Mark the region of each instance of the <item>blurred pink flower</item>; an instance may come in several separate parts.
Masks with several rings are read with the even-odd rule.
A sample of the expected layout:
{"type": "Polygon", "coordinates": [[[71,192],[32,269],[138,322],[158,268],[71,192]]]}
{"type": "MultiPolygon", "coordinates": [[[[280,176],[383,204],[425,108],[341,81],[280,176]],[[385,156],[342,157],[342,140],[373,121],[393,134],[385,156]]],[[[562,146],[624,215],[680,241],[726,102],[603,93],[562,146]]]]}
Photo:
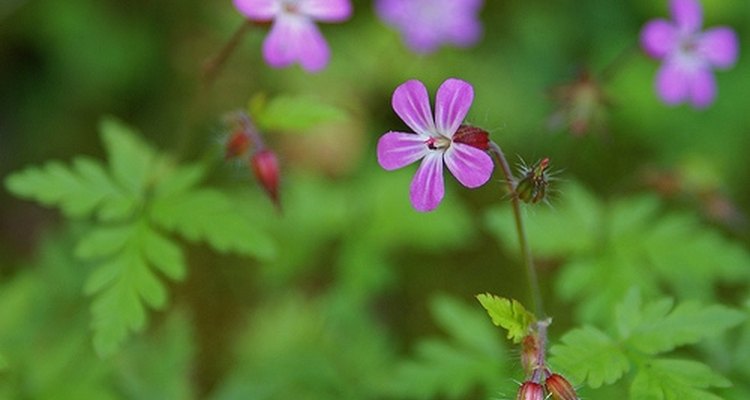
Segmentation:
{"type": "Polygon", "coordinates": [[[656,91],[666,104],[673,105],[689,100],[695,108],[702,108],[712,104],[716,94],[716,83],[712,72],[712,68],[725,69],[734,66],[738,53],[738,40],[734,31],[728,27],[717,27],[701,32],[702,20],[702,10],[698,0],[670,0],[671,15],[674,21],[659,19],[652,20],[645,25],[641,33],[641,42],[646,53],[655,58],[662,59],[663,63],[656,76],[656,91]]]}
{"type": "Polygon", "coordinates": [[[263,52],[266,62],[273,67],[285,67],[295,62],[299,62],[304,69],[310,72],[315,72],[324,68],[328,63],[330,56],[330,51],[326,41],[317,27],[314,21],[329,22],[341,22],[351,17],[352,9],[349,0],[234,0],[235,7],[249,20],[259,22],[273,22],[270,31],[263,44],[263,52]]]}
{"type": "Polygon", "coordinates": [[[477,136],[488,135],[480,129],[461,125],[473,101],[473,87],[466,82],[456,79],[448,79],[439,87],[436,98],[434,119],[431,109],[427,89],[420,81],[410,80],[397,87],[392,98],[392,107],[397,114],[415,133],[389,131],[380,138],[377,147],[378,162],[386,170],[398,169],[422,159],[421,164],[411,183],[410,192],[411,203],[415,209],[422,212],[431,211],[438,206],[444,195],[443,167],[444,163],[461,184],[470,188],[478,187],[486,183],[491,176],[494,165],[490,157],[486,152],[487,140],[479,140],[477,136]]]}
{"type": "Polygon", "coordinates": [[[402,34],[407,45],[417,53],[429,53],[434,51],[442,44],[447,43],[462,47],[466,47],[474,44],[480,39],[482,32],[482,27],[478,19],[478,14],[483,4],[483,0],[377,0],[376,5],[376,10],[381,18],[388,24],[399,30],[402,34]]]}

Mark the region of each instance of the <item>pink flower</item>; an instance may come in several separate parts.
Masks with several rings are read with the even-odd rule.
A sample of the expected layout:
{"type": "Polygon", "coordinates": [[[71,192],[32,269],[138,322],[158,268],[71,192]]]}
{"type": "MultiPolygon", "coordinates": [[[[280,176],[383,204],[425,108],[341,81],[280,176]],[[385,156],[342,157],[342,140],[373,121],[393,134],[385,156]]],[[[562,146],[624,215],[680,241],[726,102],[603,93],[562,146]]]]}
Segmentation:
{"type": "Polygon", "coordinates": [[[411,183],[410,198],[413,206],[416,210],[424,212],[433,210],[438,206],[444,195],[443,167],[444,163],[461,184],[470,188],[478,187],[489,181],[494,165],[486,151],[487,141],[477,139],[487,133],[479,129],[461,125],[473,101],[473,87],[466,82],[456,79],[448,79],[439,87],[436,98],[434,119],[431,110],[427,89],[420,81],[410,80],[397,87],[392,98],[392,107],[397,114],[415,133],[389,131],[380,138],[377,147],[378,162],[386,170],[398,169],[421,159],[421,164],[411,183]]]}
{"type": "Polygon", "coordinates": [[[697,0],[670,0],[670,9],[674,22],[661,19],[652,20],[645,25],[641,33],[641,42],[646,53],[653,57],[664,61],[656,77],[656,91],[666,104],[673,105],[689,100],[695,108],[702,108],[712,104],[716,94],[716,83],[712,72],[712,68],[727,69],[734,65],[738,52],[738,40],[734,31],[728,27],[718,27],[701,32],[702,10],[697,0]]]}
{"type": "Polygon", "coordinates": [[[462,47],[471,46],[481,38],[482,32],[482,26],[478,19],[478,15],[483,5],[483,0],[379,0],[375,2],[377,12],[383,21],[399,30],[408,46],[417,53],[429,53],[435,51],[441,45],[447,43],[462,47]]]}
{"type": "Polygon", "coordinates": [[[235,7],[249,20],[259,22],[266,22],[273,21],[270,32],[263,43],[263,52],[266,62],[273,67],[285,67],[295,62],[299,62],[306,71],[314,72],[323,69],[328,63],[330,56],[330,50],[324,38],[316,25],[314,21],[331,22],[341,22],[351,17],[352,9],[349,0],[234,0],[235,7]]]}

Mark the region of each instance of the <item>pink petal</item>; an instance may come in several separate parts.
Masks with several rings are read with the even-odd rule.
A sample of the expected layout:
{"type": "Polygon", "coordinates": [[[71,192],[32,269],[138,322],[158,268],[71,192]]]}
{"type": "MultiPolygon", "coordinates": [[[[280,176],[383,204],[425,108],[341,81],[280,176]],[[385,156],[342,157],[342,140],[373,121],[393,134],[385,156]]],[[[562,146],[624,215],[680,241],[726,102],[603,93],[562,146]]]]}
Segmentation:
{"type": "Polygon", "coordinates": [[[299,4],[300,10],[303,14],[307,15],[319,21],[328,22],[340,22],[349,18],[352,13],[352,7],[349,0],[302,0],[299,4]]]}
{"type": "Polygon", "coordinates": [[[264,58],[272,67],[284,67],[298,60],[307,71],[316,71],[322,69],[327,64],[330,54],[328,47],[322,35],[313,22],[306,17],[295,15],[281,15],[275,21],[263,45],[264,58]]]}
{"type": "Polygon", "coordinates": [[[443,153],[439,151],[432,151],[426,154],[412,181],[410,188],[410,197],[413,207],[418,211],[425,212],[434,210],[439,204],[444,196],[443,165],[443,153]]]}
{"type": "Polygon", "coordinates": [[[248,19],[258,21],[270,21],[281,11],[281,3],[277,0],[234,0],[234,4],[238,11],[247,17],[248,19]]]}
{"type": "Polygon", "coordinates": [[[670,5],[671,13],[679,29],[684,32],[689,33],[697,32],[700,28],[702,24],[702,9],[700,3],[696,0],[671,0],[670,5]]]}
{"type": "Polygon", "coordinates": [[[706,68],[707,69],[700,69],[693,72],[690,77],[690,95],[691,103],[697,108],[704,108],[710,105],[714,101],[716,94],[716,84],[714,76],[710,70],[706,68]]]}
{"type": "Polygon", "coordinates": [[[657,58],[662,58],[671,52],[678,46],[678,31],[672,24],[664,20],[659,19],[651,21],[645,25],[641,32],[641,44],[646,53],[652,57],[657,58]]]}
{"type": "Polygon", "coordinates": [[[430,136],[435,136],[435,129],[428,95],[426,87],[419,80],[409,80],[396,88],[392,98],[392,107],[399,117],[412,129],[417,133],[430,136]]]}
{"type": "Polygon", "coordinates": [[[731,28],[725,27],[717,27],[706,31],[698,38],[698,52],[702,55],[714,66],[720,68],[728,68],[734,65],[738,54],[738,39],[736,33],[731,28]]]}
{"type": "Polygon", "coordinates": [[[458,79],[448,79],[439,87],[436,98],[435,109],[435,121],[438,133],[451,138],[455,132],[463,121],[473,101],[474,92],[472,86],[466,82],[458,79]]]}
{"type": "Polygon", "coordinates": [[[685,69],[674,63],[664,63],[657,74],[656,81],[656,88],[659,95],[664,102],[669,105],[674,105],[686,100],[689,94],[689,77],[685,69]]]}
{"type": "Polygon", "coordinates": [[[304,42],[300,41],[299,46],[299,60],[303,68],[309,72],[316,72],[322,70],[327,65],[330,58],[330,50],[324,37],[316,25],[311,21],[307,20],[305,24],[301,25],[299,35],[304,38],[304,42]]]}
{"type": "Polygon", "coordinates": [[[377,146],[377,153],[378,161],[382,168],[389,170],[401,168],[414,162],[423,157],[428,152],[428,148],[425,143],[425,137],[417,134],[397,132],[388,132],[379,139],[377,146]]]}
{"type": "Polygon", "coordinates": [[[490,179],[494,166],[491,158],[486,152],[468,145],[453,142],[446,152],[444,158],[446,166],[461,184],[469,188],[475,188],[484,184],[490,179]]]}

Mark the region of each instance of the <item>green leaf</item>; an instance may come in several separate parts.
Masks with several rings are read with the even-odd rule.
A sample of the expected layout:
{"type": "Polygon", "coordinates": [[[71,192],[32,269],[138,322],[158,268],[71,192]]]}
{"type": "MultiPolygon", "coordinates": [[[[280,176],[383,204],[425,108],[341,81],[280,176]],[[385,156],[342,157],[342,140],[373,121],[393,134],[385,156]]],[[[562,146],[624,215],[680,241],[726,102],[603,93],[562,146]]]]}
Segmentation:
{"type": "Polygon", "coordinates": [[[551,346],[550,352],[552,356],[550,362],[576,383],[586,382],[591,388],[596,388],[604,384],[611,384],[620,379],[630,368],[630,363],[618,344],[607,335],[593,327],[588,326],[583,328],[575,329],[565,334],[561,340],[563,344],[551,346]]]}
{"type": "Polygon", "coordinates": [[[483,315],[468,306],[448,297],[438,297],[431,302],[431,312],[442,328],[450,334],[448,339],[431,338],[422,340],[417,344],[415,357],[400,363],[390,384],[391,390],[390,394],[398,398],[448,398],[452,399],[465,398],[477,387],[485,389],[487,393],[496,393],[502,383],[496,377],[506,374],[504,361],[507,357],[502,341],[498,340],[496,331],[483,315]]]}
{"type": "Polygon", "coordinates": [[[278,96],[261,106],[257,106],[258,102],[253,102],[254,106],[251,112],[259,129],[263,131],[295,131],[300,132],[307,131],[320,125],[345,121],[348,117],[344,111],[334,106],[326,104],[315,98],[298,96],[278,96]]]}
{"type": "Polygon", "coordinates": [[[503,327],[508,331],[507,338],[512,340],[515,343],[520,343],[529,332],[529,327],[535,320],[534,316],[525,309],[522,304],[513,299],[509,299],[488,294],[480,294],[476,296],[491,318],[494,325],[503,327]]]}
{"type": "Polygon", "coordinates": [[[8,366],[8,362],[2,353],[0,353],[0,370],[6,369],[8,366]]]}
{"type": "Polygon", "coordinates": [[[112,175],[119,184],[130,193],[137,196],[142,196],[149,179],[155,159],[155,151],[143,141],[133,129],[112,118],[104,118],[100,124],[101,138],[108,155],[109,164],[112,175]]]}
{"type": "Polygon", "coordinates": [[[88,216],[98,209],[100,219],[108,220],[119,219],[129,216],[133,211],[136,204],[135,198],[127,194],[112,180],[99,162],[85,157],[79,157],[73,161],[72,167],[68,167],[58,162],[49,162],[41,167],[30,167],[22,171],[12,174],[6,178],[5,183],[9,191],[17,196],[35,200],[46,206],[58,206],[66,216],[77,218],[88,216]]]}
{"type": "Polygon", "coordinates": [[[77,255],[82,258],[98,260],[99,265],[89,276],[84,286],[85,293],[95,295],[91,308],[95,350],[102,356],[110,355],[118,349],[130,332],[140,331],[144,326],[146,321],[146,313],[144,304],[159,310],[165,306],[167,299],[166,289],[149,266],[149,262],[173,279],[183,277],[185,268],[182,254],[179,248],[166,238],[159,234],[142,221],[136,221],[128,225],[115,228],[98,228],[82,239],[77,248],[77,255]]]}
{"type": "Polygon", "coordinates": [[[671,350],[678,346],[697,342],[705,338],[718,335],[724,331],[742,322],[745,318],[744,313],[720,305],[702,306],[695,302],[685,302],[672,309],[672,301],[668,298],[648,304],[641,308],[639,295],[631,293],[622,304],[617,307],[616,314],[621,337],[626,340],[628,345],[642,352],[649,354],[657,354],[671,350]]]}
{"type": "Polygon", "coordinates": [[[721,400],[721,398],[705,390],[712,387],[726,387],[731,384],[727,379],[713,371],[707,366],[696,361],[669,359],[656,359],[648,362],[640,368],[631,386],[631,399],[636,400],[721,400]]]}
{"type": "Polygon", "coordinates": [[[274,245],[267,235],[256,226],[256,222],[247,216],[242,209],[246,204],[235,201],[227,195],[216,190],[208,189],[199,189],[172,196],[162,197],[155,199],[150,210],[151,219],[164,228],[178,233],[192,241],[206,241],[219,252],[227,252],[231,251],[264,259],[269,259],[274,255],[275,251],[274,245]]]}

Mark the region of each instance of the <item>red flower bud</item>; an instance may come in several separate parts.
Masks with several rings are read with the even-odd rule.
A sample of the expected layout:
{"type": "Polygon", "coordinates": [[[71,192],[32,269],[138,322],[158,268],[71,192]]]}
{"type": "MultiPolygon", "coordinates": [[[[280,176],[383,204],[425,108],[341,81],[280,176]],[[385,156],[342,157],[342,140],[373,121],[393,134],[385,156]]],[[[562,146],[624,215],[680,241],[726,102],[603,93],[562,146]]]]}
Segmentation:
{"type": "Polygon", "coordinates": [[[278,162],[277,158],[273,151],[266,149],[262,149],[254,154],[251,158],[250,163],[255,176],[268,194],[273,202],[278,207],[280,207],[279,199],[278,195],[279,177],[280,176],[278,162]]]}
{"type": "Polygon", "coordinates": [[[517,400],[544,400],[544,391],[542,386],[536,382],[526,381],[521,386],[518,391],[517,400]]]}
{"type": "Polygon", "coordinates": [[[241,131],[235,131],[228,139],[226,143],[225,154],[225,159],[235,158],[243,155],[247,152],[251,144],[249,136],[245,132],[241,131]]]}
{"type": "Polygon", "coordinates": [[[462,124],[455,133],[453,137],[453,142],[461,143],[486,151],[489,147],[489,133],[479,128],[462,124]]]}
{"type": "Polygon", "coordinates": [[[578,400],[577,394],[571,384],[561,375],[553,373],[545,380],[545,385],[554,400],[578,400]]]}

